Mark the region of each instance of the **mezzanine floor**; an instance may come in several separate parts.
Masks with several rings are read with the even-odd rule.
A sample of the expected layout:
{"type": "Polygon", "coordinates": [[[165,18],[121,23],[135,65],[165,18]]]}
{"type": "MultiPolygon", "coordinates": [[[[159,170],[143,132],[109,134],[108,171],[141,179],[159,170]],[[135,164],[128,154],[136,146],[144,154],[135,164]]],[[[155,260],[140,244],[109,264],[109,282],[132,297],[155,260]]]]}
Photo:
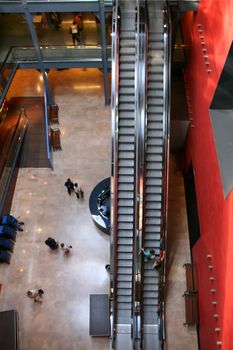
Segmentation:
{"type": "MultiPolygon", "coordinates": [[[[89,194],[97,182],[110,174],[110,108],[104,106],[103,77],[100,71],[93,69],[73,69],[64,71],[50,71],[49,79],[59,110],[62,151],[54,152],[54,170],[29,168],[20,169],[12,206],[12,213],[25,221],[25,231],[18,234],[10,265],[0,265],[0,281],[2,288],[0,295],[0,310],[16,308],[19,312],[21,350],[101,350],[109,349],[108,338],[91,338],[88,333],[89,329],[89,294],[109,293],[109,276],[103,267],[109,262],[109,237],[99,232],[93,224],[89,213],[88,204],[89,194]],[[72,254],[66,258],[62,252],[50,252],[43,242],[50,235],[73,246],[72,254]],[[63,184],[68,176],[81,183],[85,193],[84,202],[78,202],[74,196],[68,197],[63,184]],[[26,297],[26,290],[34,287],[42,287],[45,291],[43,304],[37,304],[26,297]]],[[[175,166],[172,158],[171,167],[169,214],[169,237],[170,247],[167,290],[167,350],[197,350],[196,331],[183,327],[184,317],[184,302],[182,295],[185,289],[185,274],[182,265],[189,260],[188,238],[182,177],[180,173],[174,173],[175,166]]],[[[42,85],[38,71],[18,71],[8,94],[8,99],[12,96],[35,96],[42,95],[42,85]]]]}

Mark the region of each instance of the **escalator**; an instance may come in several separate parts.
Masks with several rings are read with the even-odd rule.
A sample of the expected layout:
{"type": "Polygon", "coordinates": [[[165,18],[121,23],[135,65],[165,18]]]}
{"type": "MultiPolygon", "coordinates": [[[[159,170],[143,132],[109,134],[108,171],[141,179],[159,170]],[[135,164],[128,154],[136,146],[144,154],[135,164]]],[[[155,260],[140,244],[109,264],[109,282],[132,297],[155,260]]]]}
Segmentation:
{"type": "MultiPolygon", "coordinates": [[[[168,93],[166,84],[168,67],[167,62],[168,57],[166,35],[167,26],[164,20],[164,1],[158,1],[154,2],[148,1],[148,20],[149,24],[148,43],[148,51],[147,72],[148,76],[147,99],[147,116],[145,142],[145,163],[144,226],[144,231],[143,235],[144,249],[154,249],[158,260],[164,248],[164,235],[166,228],[166,196],[167,190],[166,186],[167,180],[167,139],[168,141],[167,103],[168,93]]],[[[161,321],[158,314],[161,311],[159,291],[161,282],[161,270],[156,270],[153,266],[153,262],[143,258],[143,273],[142,277],[143,299],[143,313],[142,317],[143,323],[143,340],[145,349],[160,349],[159,334],[159,325],[161,321]]]]}
{"type": "Polygon", "coordinates": [[[113,136],[115,140],[114,145],[114,172],[111,185],[114,210],[113,224],[112,222],[115,249],[114,252],[114,282],[113,286],[114,290],[114,311],[113,315],[114,319],[114,336],[115,349],[132,349],[132,336],[133,293],[134,275],[133,267],[134,225],[135,168],[135,125],[136,121],[135,104],[135,15],[135,2],[131,1],[127,2],[123,1],[119,1],[119,5],[120,13],[115,14],[116,19],[115,26],[115,32],[118,32],[119,40],[119,47],[117,37],[115,50],[119,53],[118,61],[119,73],[116,77],[114,90],[117,91],[117,109],[114,113],[113,120],[114,127],[113,136]]]}
{"type": "Polygon", "coordinates": [[[141,252],[141,246],[145,249],[154,249],[158,259],[166,244],[167,179],[168,159],[168,141],[169,91],[168,87],[169,75],[169,56],[168,25],[165,18],[165,1],[148,1],[144,0],[126,1],[122,0],[116,3],[113,14],[112,82],[112,166],[111,189],[111,280],[112,302],[111,306],[112,314],[112,348],[128,350],[135,349],[158,350],[162,349],[164,324],[161,309],[162,300],[160,291],[164,286],[164,269],[156,270],[153,266],[153,262],[146,260],[141,252]]]}

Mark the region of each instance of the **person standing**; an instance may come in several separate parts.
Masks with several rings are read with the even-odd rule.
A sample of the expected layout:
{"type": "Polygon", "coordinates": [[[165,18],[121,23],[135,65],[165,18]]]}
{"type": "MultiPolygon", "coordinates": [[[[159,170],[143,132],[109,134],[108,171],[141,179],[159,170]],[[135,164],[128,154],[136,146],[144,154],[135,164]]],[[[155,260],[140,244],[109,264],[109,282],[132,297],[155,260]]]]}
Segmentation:
{"type": "Polygon", "coordinates": [[[73,23],[70,29],[72,36],[73,43],[75,46],[75,41],[77,41],[77,45],[78,44],[80,40],[79,41],[78,33],[78,29],[77,25],[75,21],[73,21],[73,23]]]}
{"type": "Polygon", "coordinates": [[[70,178],[68,178],[64,184],[64,185],[67,189],[69,195],[71,195],[71,194],[74,189],[74,185],[70,178]]]}
{"type": "Polygon", "coordinates": [[[146,249],[146,250],[143,248],[141,248],[141,250],[143,253],[145,257],[148,261],[156,259],[155,258],[155,250],[153,249],[146,249]]]}

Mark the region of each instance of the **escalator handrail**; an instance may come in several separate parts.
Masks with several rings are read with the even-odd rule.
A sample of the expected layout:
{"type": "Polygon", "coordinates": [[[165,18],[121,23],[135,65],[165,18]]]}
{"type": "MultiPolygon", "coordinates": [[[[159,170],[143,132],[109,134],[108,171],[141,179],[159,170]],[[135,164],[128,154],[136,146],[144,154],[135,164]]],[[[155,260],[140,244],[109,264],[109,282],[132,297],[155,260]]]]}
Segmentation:
{"type": "MultiPolygon", "coordinates": [[[[164,73],[164,85],[163,87],[165,99],[163,116],[164,126],[164,133],[163,156],[164,161],[163,176],[163,187],[162,210],[163,208],[162,217],[162,229],[161,234],[162,249],[166,252],[167,236],[167,227],[168,205],[168,193],[169,159],[170,130],[170,116],[171,94],[170,90],[171,72],[171,36],[172,38],[170,15],[168,6],[165,6],[164,9],[164,73]]],[[[160,273],[160,279],[161,285],[160,291],[161,295],[159,297],[161,304],[161,313],[160,317],[161,329],[160,341],[163,342],[165,338],[165,316],[164,297],[164,293],[166,274],[166,254],[165,255],[160,273]]]]}
{"type": "MultiPolygon", "coordinates": [[[[147,28],[147,22],[145,10],[145,0],[138,0],[138,24],[137,28],[138,36],[137,47],[136,84],[136,100],[137,122],[136,134],[137,144],[137,156],[136,183],[137,185],[135,199],[135,218],[136,224],[134,258],[135,261],[137,281],[141,281],[143,274],[143,267],[142,254],[139,254],[141,250],[143,237],[143,217],[144,209],[145,165],[145,140],[146,118],[146,104],[147,82],[147,76],[146,72],[147,68],[147,41],[148,37],[147,28]]],[[[138,289],[137,311],[141,320],[135,323],[140,325],[140,330],[138,330],[137,338],[141,343],[143,336],[143,293],[142,284],[138,283],[134,290],[138,289]]],[[[136,315],[134,315],[134,320],[136,319],[136,315]]]]}
{"type": "Polygon", "coordinates": [[[118,128],[119,116],[118,111],[119,89],[119,7],[118,0],[116,0],[113,9],[112,32],[112,88],[111,109],[112,123],[111,136],[112,140],[111,149],[112,154],[111,155],[112,159],[111,168],[111,233],[110,238],[111,260],[111,270],[110,274],[111,282],[110,280],[111,300],[112,304],[111,306],[112,318],[111,322],[112,326],[111,332],[112,342],[112,347],[114,347],[114,344],[116,333],[117,305],[117,210],[113,210],[117,207],[117,191],[118,185],[117,181],[118,167],[118,161],[117,157],[118,151],[118,128]]]}

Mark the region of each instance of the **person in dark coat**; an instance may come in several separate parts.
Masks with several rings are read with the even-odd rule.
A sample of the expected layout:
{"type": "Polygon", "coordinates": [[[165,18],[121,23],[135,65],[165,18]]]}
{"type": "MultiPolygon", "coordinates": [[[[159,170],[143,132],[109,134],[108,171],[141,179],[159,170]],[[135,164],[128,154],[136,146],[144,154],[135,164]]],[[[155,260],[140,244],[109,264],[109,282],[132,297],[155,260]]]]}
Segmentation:
{"type": "Polygon", "coordinates": [[[71,195],[71,194],[74,189],[74,185],[70,178],[68,178],[65,183],[64,185],[67,189],[69,195],[71,195]]]}
{"type": "Polygon", "coordinates": [[[50,247],[50,249],[54,250],[58,249],[59,245],[59,243],[54,239],[50,237],[45,241],[45,244],[50,247]]]}

